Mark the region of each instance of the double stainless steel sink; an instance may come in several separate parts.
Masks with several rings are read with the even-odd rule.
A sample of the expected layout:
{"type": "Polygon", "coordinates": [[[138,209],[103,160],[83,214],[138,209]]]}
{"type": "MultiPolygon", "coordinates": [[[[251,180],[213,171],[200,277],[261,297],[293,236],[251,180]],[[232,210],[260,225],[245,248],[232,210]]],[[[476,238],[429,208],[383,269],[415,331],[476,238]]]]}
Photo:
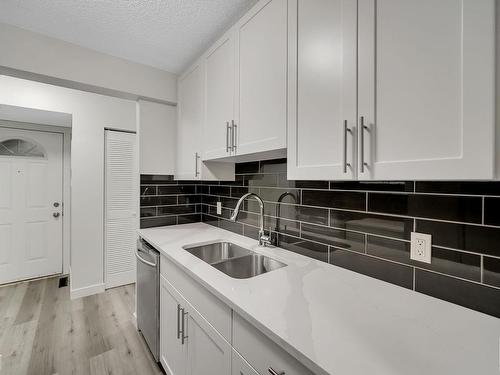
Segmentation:
{"type": "Polygon", "coordinates": [[[184,249],[193,255],[213,266],[215,268],[233,278],[242,279],[254,277],[274,270],[286,266],[286,264],[247,249],[230,242],[222,241],[207,243],[209,244],[185,246],[184,249]]]}

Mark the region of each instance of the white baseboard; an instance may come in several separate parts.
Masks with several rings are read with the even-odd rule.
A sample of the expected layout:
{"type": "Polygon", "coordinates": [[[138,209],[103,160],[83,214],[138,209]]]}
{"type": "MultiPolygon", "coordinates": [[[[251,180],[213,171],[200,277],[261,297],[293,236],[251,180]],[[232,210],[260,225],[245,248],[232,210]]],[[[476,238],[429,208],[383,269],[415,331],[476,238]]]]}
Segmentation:
{"type": "Polygon", "coordinates": [[[75,299],[88,296],[95,294],[101,293],[105,291],[105,284],[103,283],[99,283],[101,284],[97,284],[81,288],[75,289],[71,289],[70,294],[71,299],[75,299]]]}
{"type": "Polygon", "coordinates": [[[136,273],[135,269],[130,271],[124,272],[117,274],[109,275],[106,277],[105,288],[107,289],[117,287],[119,286],[131,284],[136,282],[136,273]]]}

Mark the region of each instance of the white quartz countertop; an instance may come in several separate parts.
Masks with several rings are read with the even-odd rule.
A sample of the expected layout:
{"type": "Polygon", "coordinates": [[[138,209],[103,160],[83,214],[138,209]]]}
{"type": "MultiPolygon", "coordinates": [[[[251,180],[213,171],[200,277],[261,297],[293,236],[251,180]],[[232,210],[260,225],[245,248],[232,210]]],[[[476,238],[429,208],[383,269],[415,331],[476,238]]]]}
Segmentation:
{"type": "Polygon", "coordinates": [[[384,282],[278,248],[263,248],[258,246],[257,241],[202,223],[153,228],[139,230],[139,235],[228,305],[316,374],[353,375],[500,375],[500,319],[483,314],[384,282]],[[288,266],[248,279],[233,279],[184,250],[183,246],[215,240],[227,240],[286,263],[288,266]]]}

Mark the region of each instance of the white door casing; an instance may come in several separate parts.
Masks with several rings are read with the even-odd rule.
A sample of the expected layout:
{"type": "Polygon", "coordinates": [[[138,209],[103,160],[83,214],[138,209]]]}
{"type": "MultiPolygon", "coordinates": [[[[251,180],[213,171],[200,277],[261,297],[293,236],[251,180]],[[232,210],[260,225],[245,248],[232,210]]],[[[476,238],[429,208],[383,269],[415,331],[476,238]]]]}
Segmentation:
{"type": "Polygon", "coordinates": [[[133,283],[136,279],[136,260],[135,255],[138,224],[138,217],[137,212],[139,188],[139,176],[137,156],[136,134],[106,130],[105,139],[105,229],[104,239],[105,243],[104,251],[105,255],[105,272],[104,279],[106,288],[133,283]]]}
{"type": "Polygon", "coordinates": [[[6,128],[0,128],[0,143],[6,141],[6,147],[1,146],[0,155],[0,283],[8,282],[62,273],[63,207],[63,134],[6,128]]]}

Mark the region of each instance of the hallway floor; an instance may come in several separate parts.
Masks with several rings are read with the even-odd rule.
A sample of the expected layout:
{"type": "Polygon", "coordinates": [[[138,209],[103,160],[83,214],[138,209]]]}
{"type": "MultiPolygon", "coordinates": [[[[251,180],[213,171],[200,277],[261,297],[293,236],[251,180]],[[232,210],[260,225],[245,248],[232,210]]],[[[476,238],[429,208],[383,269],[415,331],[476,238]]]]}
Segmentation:
{"type": "Polygon", "coordinates": [[[69,287],[58,288],[59,277],[31,281],[0,287],[0,375],[49,375],[90,374],[94,375],[149,374],[163,374],[153,359],[142,337],[137,331],[134,325],[135,286],[133,284],[108,290],[104,293],[74,300],[70,300],[69,287]]]}

